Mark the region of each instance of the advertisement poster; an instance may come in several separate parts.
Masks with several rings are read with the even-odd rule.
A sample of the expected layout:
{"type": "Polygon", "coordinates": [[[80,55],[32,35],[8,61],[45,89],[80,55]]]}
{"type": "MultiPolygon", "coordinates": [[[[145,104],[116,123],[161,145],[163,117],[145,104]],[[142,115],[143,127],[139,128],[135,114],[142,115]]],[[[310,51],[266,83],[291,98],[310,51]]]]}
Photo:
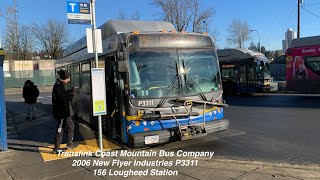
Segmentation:
{"type": "Polygon", "coordinates": [[[107,113],[106,110],[106,97],[105,78],[105,72],[103,68],[92,68],[91,71],[92,92],[93,111],[93,115],[95,116],[104,115],[107,113]]]}

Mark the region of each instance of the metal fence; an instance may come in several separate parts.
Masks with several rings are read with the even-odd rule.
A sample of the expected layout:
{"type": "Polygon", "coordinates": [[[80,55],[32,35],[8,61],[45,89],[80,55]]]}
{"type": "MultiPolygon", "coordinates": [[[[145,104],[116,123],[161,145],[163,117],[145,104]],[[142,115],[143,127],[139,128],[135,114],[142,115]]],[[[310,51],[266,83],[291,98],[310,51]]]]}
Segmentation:
{"type": "Polygon", "coordinates": [[[26,80],[30,80],[36,84],[34,85],[40,86],[53,85],[55,82],[55,71],[54,69],[52,70],[40,70],[20,71],[4,71],[4,82],[5,88],[10,88],[23,87],[24,83],[26,80]]]}

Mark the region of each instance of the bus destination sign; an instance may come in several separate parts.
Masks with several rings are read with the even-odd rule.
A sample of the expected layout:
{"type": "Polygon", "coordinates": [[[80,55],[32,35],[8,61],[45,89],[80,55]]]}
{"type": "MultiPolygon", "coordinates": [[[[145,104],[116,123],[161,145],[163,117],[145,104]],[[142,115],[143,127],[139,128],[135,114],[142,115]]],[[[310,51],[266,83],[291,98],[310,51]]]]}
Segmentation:
{"type": "Polygon", "coordinates": [[[191,34],[193,35],[179,34],[139,34],[137,35],[132,35],[129,39],[129,47],[132,48],[142,48],[163,47],[178,48],[197,47],[213,47],[212,39],[208,36],[201,35],[197,35],[191,34]]]}

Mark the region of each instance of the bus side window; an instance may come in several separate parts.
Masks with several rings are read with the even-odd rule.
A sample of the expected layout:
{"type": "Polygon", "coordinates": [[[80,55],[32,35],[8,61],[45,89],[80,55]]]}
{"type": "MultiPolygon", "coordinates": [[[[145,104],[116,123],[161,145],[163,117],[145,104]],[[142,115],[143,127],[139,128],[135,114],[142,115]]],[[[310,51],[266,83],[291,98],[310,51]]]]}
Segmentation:
{"type": "Polygon", "coordinates": [[[80,92],[86,94],[90,94],[91,92],[91,84],[90,67],[90,63],[88,62],[81,64],[81,83],[80,92]]]}
{"type": "Polygon", "coordinates": [[[255,60],[255,68],[257,73],[259,74],[263,69],[263,64],[261,63],[264,63],[257,60],[255,60]]]}
{"type": "MultiPolygon", "coordinates": [[[[69,66],[66,68],[67,72],[69,72],[71,75],[71,66],[69,66]]],[[[71,89],[71,83],[69,83],[68,82],[67,87],[68,90],[71,89]]],[[[71,79],[71,78],[70,77],[70,79],[71,79]]]]}
{"type": "Polygon", "coordinates": [[[79,85],[79,71],[80,73],[79,68],[79,64],[74,64],[72,67],[72,75],[71,82],[73,87],[79,87],[80,83],[79,85]]]}

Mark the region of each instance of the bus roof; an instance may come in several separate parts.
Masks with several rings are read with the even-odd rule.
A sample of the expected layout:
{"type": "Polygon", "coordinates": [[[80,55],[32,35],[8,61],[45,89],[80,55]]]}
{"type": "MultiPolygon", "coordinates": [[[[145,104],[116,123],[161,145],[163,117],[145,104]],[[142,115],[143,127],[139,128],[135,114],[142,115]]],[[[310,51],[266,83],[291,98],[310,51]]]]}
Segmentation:
{"type": "Polygon", "coordinates": [[[247,49],[239,48],[235,48],[233,49],[223,49],[217,50],[218,57],[220,62],[233,61],[243,60],[252,59],[257,59],[261,60],[266,63],[268,63],[268,59],[267,58],[264,54],[247,49]]]}
{"type": "MultiPolygon", "coordinates": [[[[144,32],[159,32],[163,30],[168,31],[176,31],[174,27],[171,23],[167,22],[155,21],[142,21],[122,20],[109,20],[98,28],[98,29],[102,29],[101,30],[102,41],[115,36],[118,34],[130,33],[135,31],[144,32]]],[[[64,52],[64,56],[67,56],[86,47],[86,37],[84,37],[79,40],[68,47],[66,49],[64,52]]]]}
{"type": "Polygon", "coordinates": [[[104,39],[113,35],[121,33],[128,33],[136,31],[145,32],[159,32],[163,30],[170,31],[176,31],[174,27],[171,23],[167,22],[155,21],[142,21],[122,20],[109,20],[109,21],[105,23],[101,26],[98,28],[102,30],[102,39],[104,39]]]}
{"type": "Polygon", "coordinates": [[[319,45],[320,43],[320,36],[310,36],[312,37],[308,37],[293,39],[290,45],[290,48],[303,47],[308,46],[319,45]]]}

